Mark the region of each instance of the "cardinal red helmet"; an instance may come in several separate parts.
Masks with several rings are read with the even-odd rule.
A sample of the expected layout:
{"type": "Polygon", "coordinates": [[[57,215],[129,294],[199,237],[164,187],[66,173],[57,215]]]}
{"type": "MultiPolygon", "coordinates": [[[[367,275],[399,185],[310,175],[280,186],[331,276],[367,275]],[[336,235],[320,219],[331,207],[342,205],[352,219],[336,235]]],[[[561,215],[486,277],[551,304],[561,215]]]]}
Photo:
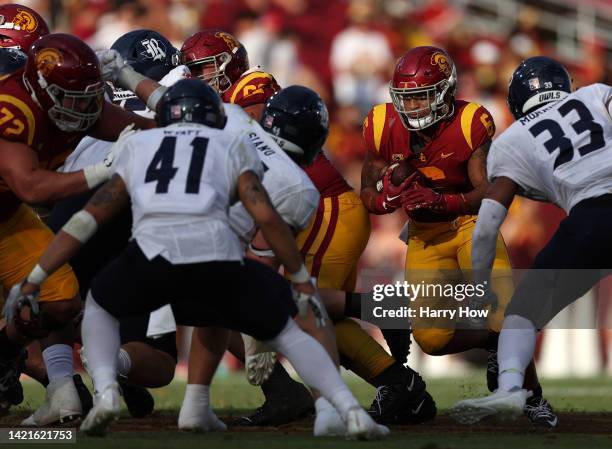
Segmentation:
{"type": "Polygon", "coordinates": [[[197,32],[188,38],[184,43],[181,49],[182,56],[185,63],[190,69],[193,75],[199,77],[205,81],[220,93],[227,91],[249,68],[248,55],[244,46],[232,35],[223,31],[215,29],[210,29],[197,32]]]}
{"type": "Polygon", "coordinates": [[[27,52],[30,46],[40,37],[49,34],[49,29],[43,18],[36,12],[28,7],[16,4],[5,4],[0,6],[0,47],[21,49],[22,51],[27,52]]]}
{"type": "Polygon", "coordinates": [[[411,48],[397,63],[389,88],[394,107],[400,116],[405,127],[410,130],[418,130],[426,128],[439,121],[452,115],[454,111],[454,97],[457,85],[457,77],[455,65],[452,60],[445,51],[439,48],[428,46],[411,48]]]}
{"type": "Polygon", "coordinates": [[[43,110],[47,111],[50,118],[59,129],[69,132],[84,131],[96,122],[102,110],[104,90],[98,60],[93,50],[77,37],[67,34],[57,33],[41,37],[30,48],[24,70],[23,81],[33,98],[43,110]]]}

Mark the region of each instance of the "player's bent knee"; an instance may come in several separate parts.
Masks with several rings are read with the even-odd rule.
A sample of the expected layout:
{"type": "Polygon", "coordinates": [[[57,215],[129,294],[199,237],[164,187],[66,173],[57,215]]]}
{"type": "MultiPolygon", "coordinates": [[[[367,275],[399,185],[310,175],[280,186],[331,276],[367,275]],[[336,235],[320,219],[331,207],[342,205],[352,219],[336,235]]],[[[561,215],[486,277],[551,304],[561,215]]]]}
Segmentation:
{"type": "Polygon", "coordinates": [[[429,355],[444,355],[443,348],[445,348],[452,338],[454,331],[451,329],[413,329],[412,333],[415,340],[423,352],[429,355]]]}

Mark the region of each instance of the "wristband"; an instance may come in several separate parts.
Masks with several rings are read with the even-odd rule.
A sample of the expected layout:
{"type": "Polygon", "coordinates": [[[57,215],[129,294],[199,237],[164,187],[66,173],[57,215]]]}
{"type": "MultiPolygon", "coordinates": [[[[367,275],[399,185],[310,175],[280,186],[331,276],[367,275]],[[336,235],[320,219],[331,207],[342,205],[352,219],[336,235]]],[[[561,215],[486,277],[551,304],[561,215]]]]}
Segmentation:
{"type": "Polygon", "coordinates": [[[289,274],[292,281],[292,282],[297,283],[304,283],[310,281],[310,275],[304,264],[302,264],[300,268],[297,272],[289,274]]]}
{"type": "Polygon", "coordinates": [[[105,162],[101,162],[88,166],[83,169],[83,173],[85,177],[88,188],[92,189],[105,182],[111,177],[111,172],[109,168],[105,162]]]}
{"type": "Polygon", "coordinates": [[[98,225],[94,217],[89,212],[82,210],[73,215],[71,219],[62,227],[62,231],[70,235],[80,242],[83,243],[87,242],[92,235],[96,232],[98,225]]]}
{"type": "Polygon", "coordinates": [[[26,279],[28,283],[30,283],[39,286],[47,279],[49,275],[42,268],[38,263],[32,270],[26,279]]]}
{"type": "Polygon", "coordinates": [[[160,86],[154,90],[149,96],[147,100],[147,107],[151,110],[156,112],[156,108],[159,101],[162,97],[164,93],[168,90],[168,87],[162,86],[160,86]]]}

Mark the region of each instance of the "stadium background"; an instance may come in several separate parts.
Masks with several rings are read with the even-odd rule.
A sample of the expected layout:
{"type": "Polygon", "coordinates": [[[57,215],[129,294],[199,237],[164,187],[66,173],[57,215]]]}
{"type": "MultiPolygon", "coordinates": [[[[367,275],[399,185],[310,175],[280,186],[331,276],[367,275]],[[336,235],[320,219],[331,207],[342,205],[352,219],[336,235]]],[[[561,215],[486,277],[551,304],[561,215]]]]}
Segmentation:
{"type": "MultiPolygon", "coordinates": [[[[433,44],[445,48],[456,62],[459,76],[458,97],[481,103],[493,113],[499,135],[512,121],[504,101],[511,72],[523,58],[538,54],[557,57],[567,64],[577,87],[596,82],[612,83],[612,3],[608,0],[503,0],[103,0],[21,0],[44,16],[52,30],[73,33],[88,42],[94,49],[107,48],[125,32],[139,28],[155,29],[170,39],[178,49],[186,37],[201,28],[219,28],[232,32],[247,48],[252,66],[258,65],[275,75],[281,86],[301,83],[318,91],[329,105],[332,121],[327,150],[336,165],[355,188],[359,189],[360,170],[365,148],[361,138],[361,122],[373,104],[389,101],[387,86],[396,58],[412,46],[433,44]]],[[[612,283],[606,282],[590,294],[575,313],[590,314],[599,308],[598,329],[550,330],[543,333],[538,349],[539,371],[546,377],[575,377],[612,376],[612,301],[612,283]]],[[[515,267],[524,269],[555,230],[564,213],[553,206],[522,200],[514,203],[502,230],[515,267]]],[[[361,263],[363,268],[373,267],[403,270],[405,247],[397,236],[406,216],[399,213],[373,218],[373,231],[361,263]]],[[[410,363],[426,377],[464,375],[472,371],[464,356],[422,357],[414,344],[410,363]]],[[[233,369],[236,364],[227,358],[225,367],[233,369]]]]}

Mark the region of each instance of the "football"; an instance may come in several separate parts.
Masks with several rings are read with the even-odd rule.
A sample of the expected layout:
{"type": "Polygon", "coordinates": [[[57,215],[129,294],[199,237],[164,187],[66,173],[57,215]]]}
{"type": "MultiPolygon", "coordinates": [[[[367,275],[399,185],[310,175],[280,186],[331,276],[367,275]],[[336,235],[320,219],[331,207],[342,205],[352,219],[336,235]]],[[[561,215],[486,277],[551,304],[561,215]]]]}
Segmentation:
{"type": "Polygon", "coordinates": [[[407,160],[401,160],[403,161],[396,162],[390,165],[383,168],[380,173],[380,178],[377,184],[377,191],[382,191],[383,183],[382,179],[386,171],[389,167],[393,168],[391,175],[391,183],[395,186],[399,186],[403,181],[414,173],[417,169],[407,160]]]}

